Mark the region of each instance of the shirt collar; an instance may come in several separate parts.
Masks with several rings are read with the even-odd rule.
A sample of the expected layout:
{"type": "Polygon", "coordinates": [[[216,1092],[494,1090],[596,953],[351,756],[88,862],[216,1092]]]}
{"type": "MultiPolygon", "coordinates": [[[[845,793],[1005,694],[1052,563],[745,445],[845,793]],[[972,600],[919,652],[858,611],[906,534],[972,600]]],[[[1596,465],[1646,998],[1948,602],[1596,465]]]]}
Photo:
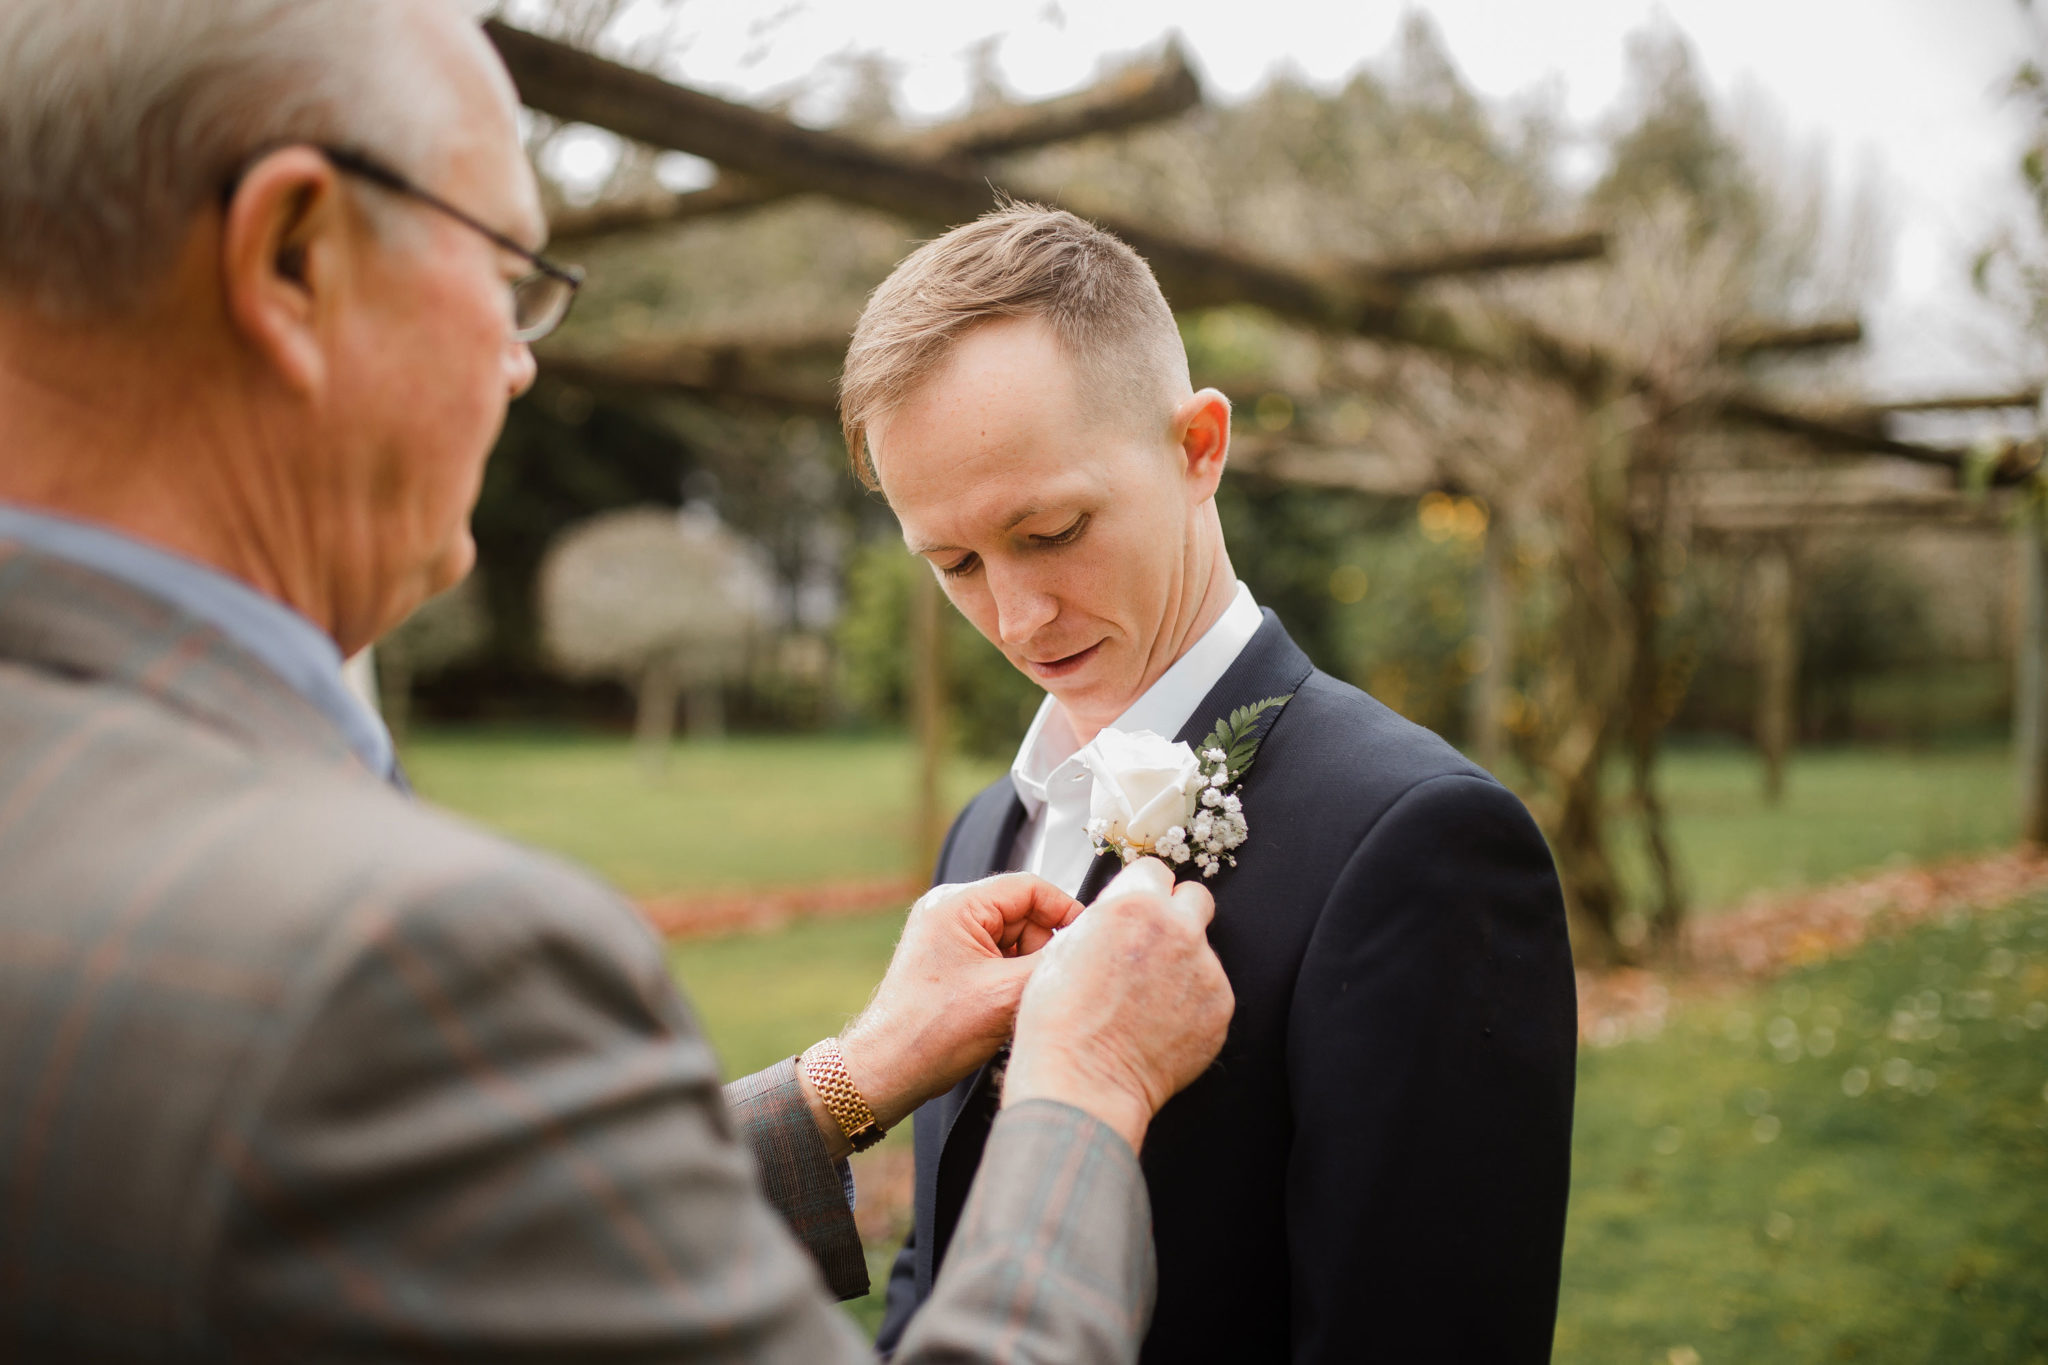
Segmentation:
{"type": "Polygon", "coordinates": [[[0,503],[0,536],[114,579],[151,596],[215,630],[266,667],[330,719],[361,762],[379,777],[389,777],[395,768],[392,740],[382,721],[354,696],[342,679],[342,658],[336,644],[314,623],[282,603],[215,569],[101,526],[0,503]]]}
{"type": "MultiPolygon", "coordinates": [[[[1123,731],[1147,730],[1169,738],[1179,732],[1259,629],[1264,618],[1248,587],[1240,581],[1230,605],[1204,635],[1108,727],[1123,731]]],[[[1046,802],[1048,782],[1083,748],[1054,697],[1045,696],[1011,766],[1011,782],[1029,812],[1046,802]]]]}

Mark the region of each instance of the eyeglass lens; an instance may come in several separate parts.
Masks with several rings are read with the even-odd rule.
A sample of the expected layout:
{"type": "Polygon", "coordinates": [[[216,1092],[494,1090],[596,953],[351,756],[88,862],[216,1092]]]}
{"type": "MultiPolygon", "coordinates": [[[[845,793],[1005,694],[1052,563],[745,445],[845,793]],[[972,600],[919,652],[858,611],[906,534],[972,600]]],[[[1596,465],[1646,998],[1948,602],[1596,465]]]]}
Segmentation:
{"type": "Polygon", "coordinates": [[[513,283],[514,337],[523,342],[538,340],[553,331],[566,315],[574,290],[567,282],[544,272],[536,272],[513,283]]]}

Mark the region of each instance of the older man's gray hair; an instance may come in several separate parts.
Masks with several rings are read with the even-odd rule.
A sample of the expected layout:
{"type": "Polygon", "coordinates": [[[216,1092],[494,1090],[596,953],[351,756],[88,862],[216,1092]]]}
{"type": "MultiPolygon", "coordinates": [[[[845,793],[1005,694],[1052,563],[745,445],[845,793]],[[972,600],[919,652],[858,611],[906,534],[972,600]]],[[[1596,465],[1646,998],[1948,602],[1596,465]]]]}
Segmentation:
{"type": "Polygon", "coordinates": [[[195,213],[221,196],[242,164],[268,147],[293,142],[338,143],[368,150],[419,175],[434,138],[437,110],[419,108],[441,84],[418,78],[416,26],[405,22],[407,11],[428,0],[0,0],[0,296],[57,317],[119,316],[172,263],[195,213]]]}

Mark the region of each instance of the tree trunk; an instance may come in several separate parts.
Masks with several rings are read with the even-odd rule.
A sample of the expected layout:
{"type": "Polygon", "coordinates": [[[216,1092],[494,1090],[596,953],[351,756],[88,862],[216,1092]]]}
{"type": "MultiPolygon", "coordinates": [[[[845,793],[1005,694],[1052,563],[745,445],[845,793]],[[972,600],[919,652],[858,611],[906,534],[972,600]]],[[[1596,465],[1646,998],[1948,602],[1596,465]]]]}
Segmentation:
{"type": "Polygon", "coordinates": [[[1553,850],[1565,892],[1574,960],[1582,967],[1604,968],[1625,964],[1632,958],[1618,932],[1624,901],[1606,848],[1604,799],[1601,790],[1602,759],[1595,757],[1570,775],[1562,787],[1559,809],[1552,833],[1553,850]]]}
{"type": "Polygon", "coordinates": [[[1631,452],[1631,485],[1640,495],[1631,499],[1627,539],[1630,567],[1628,582],[1629,672],[1624,701],[1632,789],[1655,882],[1655,900],[1651,913],[1648,934],[1653,951],[1669,952],[1677,946],[1687,908],[1656,777],[1662,735],[1671,706],[1667,698],[1667,653],[1662,625],[1667,587],[1664,566],[1670,522],[1671,477],[1676,433],[1662,411],[1643,427],[1631,452]]]}
{"type": "Polygon", "coordinates": [[[725,718],[722,686],[717,680],[698,680],[687,689],[685,712],[688,738],[693,741],[711,741],[721,739],[725,736],[725,718]]]}
{"type": "Polygon", "coordinates": [[[682,683],[672,661],[662,656],[650,661],[640,673],[636,689],[635,744],[642,772],[650,781],[657,780],[665,773],[673,738],[676,712],[682,683]]]}
{"type": "Polygon", "coordinates": [[[1515,649],[1513,607],[1506,574],[1511,542],[1505,510],[1494,506],[1490,511],[1483,547],[1480,596],[1480,638],[1484,643],[1485,657],[1470,686],[1471,738],[1476,761],[1490,772],[1498,772],[1504,756],[1504,712],[1515,649]]]}
{"type": "Polygon", "coordinates": [[[2048,521],[2039,507],[2025,507],[2018,536],[2021,580],[2021,614],[2019,638],[2016,644],[2016,682],[2014,734],[2018,776],[2021,838],[2034,845],[2048,844],[2048,521]]]}
{"type": "Polygon", "coordinates": [[[409,724],[414,674],[410,659],[405,650],[386,643],[374,647],[373,660],[378,706],[395,745],[403,743],[409,724]]]}
{"type": "Polygon", "coordinates": [[[910,632],[913,719],[919,754],[914,839],[917,877],[929,876],[936,863],[946,823],[941,782],[948,730],[945,690],[945,602],[938,581],[923,564],[914,566],[910,632]]]}
{"type": "Polygon", "coordinates": [[[1754,573],[1758,683],[1756,740],[1764,766],[1764,800],[1773,806],[1782,803],[1786,764],[1795,731],[1797,672],[1797,640],[1790,555],[1784,543],[1769,542],[1758,551],[1754,573]]]}

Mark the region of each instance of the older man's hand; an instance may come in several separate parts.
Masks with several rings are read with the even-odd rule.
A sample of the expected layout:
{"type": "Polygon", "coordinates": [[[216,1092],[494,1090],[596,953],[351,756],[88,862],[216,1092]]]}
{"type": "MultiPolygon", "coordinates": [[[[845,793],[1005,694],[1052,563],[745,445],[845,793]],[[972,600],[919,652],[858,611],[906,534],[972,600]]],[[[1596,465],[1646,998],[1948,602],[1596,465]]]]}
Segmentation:
{"type": "Polygon", "coordinates": [[[1175,888],[1171,872],[1157,860],[1143,859],[1124,870],[1073,928],[1046,952],[1022,999],[1004,1093],[1005,1104],[1033,1098],[1058,1100],[1089,1112],[1119,1132],[1136,1149],[1157,1109],[1206,1069],[1221,1048],[1234,1007],[1233,991],[1205,935],[1215,909],[1209,891],[1192,881],[1175,888]]]}
{"type": "Polygon", "coordinates": [[[840,1046],[850,1077],[884,1128],[892,1125],[927,1099],[948,1089],[988,1059],[1010,1036],[1022,992],[1054,930],[1073,922],[1082,909],[1080,903],[1038,877],[1016,873],[932,889],[913,906],[887,972],[866,1010],[840,1035],[840,1046]]]}

